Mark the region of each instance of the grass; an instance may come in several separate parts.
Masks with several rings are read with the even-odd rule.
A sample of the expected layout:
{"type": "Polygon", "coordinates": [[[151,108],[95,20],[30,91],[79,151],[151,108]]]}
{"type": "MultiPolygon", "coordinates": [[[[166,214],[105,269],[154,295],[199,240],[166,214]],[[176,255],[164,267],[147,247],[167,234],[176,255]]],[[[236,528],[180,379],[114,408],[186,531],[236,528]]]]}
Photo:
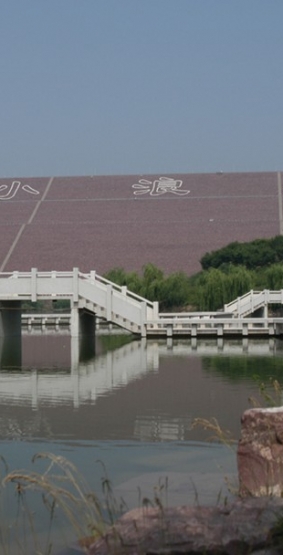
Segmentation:
{"type": "Polygon", "coordinates": [[[262,407],[263,402],[267,406],[271,407],[280,406],[282,405],[283,394],[282,385],[278,381],[278,380],[271,377],[268,383],[265,383],[257,379],[257,377],[254,377],[257,383],[260,395],[260,399],[254,397],[250,397],[249,400],[250,404],[255,408],[262,407]]]}
{"type": "MultiPolygon", "coordinates": [[[[10,471],[6,463],[2,458],[4,472],[1,478],[0,498],[3,503],[2,512],[3,516],[0,520],[0,549],[1,555],[29,555],[33,553],[37,555],[51,555],[54,551],[54,534],[58,536],[57,527],[62,525],[62,517],[64,522],[63,529],[68,531],[66,538],[62,538],[62,544],[70,544],[71,537],[77,540],[82,547],[86,548],[96,539],[105,535],[108,528],[113,525],[118,518],[128,511],[128,507],[122,498],[118,499],[114,496],[111,482],[107,475],[105,467],[101,461],[97,461],[101,466],[102,470],[101,487],[101,496],[94,493],[76,467],[66,458],[49,453],[43,452],[35,455],[32,460],[34,464],[39,463],[44,464],[45,468],[44,472],[16,470],[10,471]],[[44,534],[38,534],[38,518],[42,518],[42,514],[38,517],[37,510],[32,509],[35,494],[41,498],[44,517],[44,525],[41,519],[41,528],[44,527],[44,534]],[[6,526],[7,517],[6,502],[11,493],[11,487],[13,496],[16,500],[16,513],[12,520],[6,526]]],[[[168,500],[168,479],[159,481],[153,491],[153,498],[142,497],[142,491],[138,490],[139,497],[138,505],[142,507],[158,507],[161,519],[168,500]]]]}
{"type": "MultiPolygon", "coordinates": [[[[111,482],[108,477],[104,465],[100,462],[103,472],[101,480],[101,497],[91,491],[84,478],[73,464],[62,456],[58,456],[51,453],[39,453],[32,458],[35,464],[44,465],[45,470],[40,472],[9,471],[5,461],[1,459],[4,473],[0,490],[0,499],[12,490],[17,502],[17,512],[16,517],[12,524],[4,529],[5,518],[0,518],[0,555],[53,555],[55,547],[53,539],[57,516],[64,517],[68,525],[68,535],[64,540],[65,546],[70,544],[71,533],[75,535],[83,549],[88,548],[93,541],[103,536],[109,553],[123,548],[123,540],[117,530],[117,537],[113,533],[113,529],[108,541],[107,531],[128,508],[122,499],[118,501],[114,496],[111,482]],[[41,505],[45,512],[44,537],[38,535],[35,511],[31,510],[33,495],[37,495],[42,501],[41,505]]],[[[157,530],[161,551],[170,541],[170,533],[165,510],[168,506],[168,479],[164,478],[153,488],[153,498],[143,497],[140,489],[138,505],[142,508],[154,507],[158,509],[157,530]]],[[[210,423],[199,419],[196,425],[206,425],[206,429],[213,433],[212,438],[226,439],[219,425],[216,420],[210,423]]],[[[283,520],[278,519],[278,523],[271,532],[271,541],[279,545],[283,537],[283,520]]],[[[141,554],[144,540],[141,536],[141,554]]],[[[3,515],[5,517],[5,503],[3,515]]],[[[58,541],[55,548],[58,550],[58,541]]]]}
{"type": "MultiPolygon", "coordinates": [[[[246,494],[255,495],[255,491],[258,491],[257,495],[277,496],[281,494],[283,498],[283,490],[281,485],[274,486],[274,469],[272,463],[269,463],[268,456],[265,460],[264,457],[260,466],[259,462],[256,468],[255,465],[250,459],[250,477],[252,477],[254,482],[254,489],[250,491],[246,490],[246,494]],[[259,470],[266,473],[266,483],[262,484],[258,482],[258,474],[259,470]],[[267,471],[265,465],[270,465],[267,471]],[[254,470],[254,476],[251,475],[254,470]]],[[[266,383],[263,382],[254,377],[258,384],[259,398],[253,397],[248,400],[252,408],[269,407],[277,407],[282,405],[283,392],[281,384],[277,380],[272,378],[266,383]]],[[[207,439],[211,441],[216,441],[224,445],[230,449],[236,454],[238,444],[238,440],[233,438],[230,431],[222,428],[216,418],[212,417],[211,419],[199,418],[194,419],[191,428],[193,429],[199,427],[212,433],[207,439]]],[[[226,484],[229,491],[235,495],[244,495],[245,488],[241,484],[241,474],[239,477],[240,482],[238,490],[226,479],[226,484]]],[[[283,519],[282,521],[282,539],[283,537],[283,519]]],[[[279,466],[278,460],[273,464],[279,466]]],[[[280,469],[280,475],[283,475],[283,471],[280,469]]]]}
{"type": "Polygon", "coordinates": [[[50,555],[53,551],[52,532],[57,518],[64,519],[72,533],[86,545],[94,539],[104,534],[106,530],[127,508],[123,500],[118,502],[114,497],[110,481],[105,473],[102,479],[102,499],[90,489],[84,478],[73,464],[65,458],[51,453],[38,453],[33,458],[33,463],[44,462],[46,466],[45,472],[29,472],[18,470],[10,471],[3,460],[5,473],[0,491],[3,513],[0,526],[0,546],[2,555],[9,555],[17,553],[25,555],[31,552],[41,555],[50,555]],[[33,497],[35,493],[40,495],[45,516],[45,538],[39,538],[36,525],[37,515],[31,509],[33,497]],[[4,500],[11,491],[11,486],[16,500],[16,515],[8,526],[4,526],[6,513],[4,500]]]}
{"type": "MultiPolygon", "coordinates": [[[[26,555],[32,553],[36,555],[50,555],[54,553],[54,535],[58,526],[65,544],[70,543],[70,538],[75,536],[83,547],[87,547],[96,539],[105,535],[107,530],[128,508],[123,499],[116,499],[113,493],[112,485],[102,461],[98,461],[102,468],[101,495],[94,493],[76,467],[66,458],[50,453],[43,452],[35,455],[32,460],[35,466],[39,463],[40,471],[9,470],[6,461],[0,456],[1,481],[0,500],[3,518],[0,517],[0,555],[26,555]],[[35,495],[41,499],[41,514],[44,513],[44,533],[38,533],[38,518],[37,511],[31,509],[35,495]],[[9,513],[9,504],[16,507],[15,516],[10,520],[6,518],[9,513]],[[11,491],[15,502],[11,502],[11,491]],[[64,539],[63,535],[64,531],[68,530],[64,539]],[[65,523],[61,529],[62,519],[65,523]]],[[[192,424],[192,428],[200,427],[210,433],[209,439],[223,444],[235,452],[236,441],[228,430],[223,430],[215,418],[208,419],[196,418],[192,424]]],[[[163,521],[164,510],[168,505],[168,478],[160,480],[154,489],[152,499],[142,496],[142,491],[138,489],[138,507],[158,507],[161,525],[163,521]]],[[[278,381],[274,380],[267,385],[259,384],[259,392],[265,404],[275,406],[282,397],[282,390],[278,381]]],[[[281,518],[272,532],[272,541],[283,546],[283,519],[281,518]]],[[[261,405],[258,400],[253,399],[249,401],[255,406],[261,405]]],[[[233,494],[237,493],[232,487],[233,494]]],[[[196,501],[198,496],[196,491],[196,501]]]]}
{"type": "Polygon", "coordinates": [[[212,417],[211,419],[199,418],[194,418],[191,428],[192,429],[199,427],[205,430],[209,430],[213,434],[207,439],[211,441],[216,441],[230,448],[235,445],[237,441],[233,439],[230,431],[222,428],[218,422],[216,418],[212,417]]]}

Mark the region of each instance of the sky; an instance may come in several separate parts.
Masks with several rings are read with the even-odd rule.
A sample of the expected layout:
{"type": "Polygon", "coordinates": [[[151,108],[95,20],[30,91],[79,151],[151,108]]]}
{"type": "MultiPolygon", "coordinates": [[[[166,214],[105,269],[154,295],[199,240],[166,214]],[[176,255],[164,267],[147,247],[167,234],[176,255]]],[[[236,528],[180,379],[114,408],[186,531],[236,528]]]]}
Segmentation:
{"type": "Polygon", "coordinates": [[[283,0],[0,0],[0,177],[32,177],[82,175],[200,173],[218,172],[276,171],[283,170],[283,0]]]}

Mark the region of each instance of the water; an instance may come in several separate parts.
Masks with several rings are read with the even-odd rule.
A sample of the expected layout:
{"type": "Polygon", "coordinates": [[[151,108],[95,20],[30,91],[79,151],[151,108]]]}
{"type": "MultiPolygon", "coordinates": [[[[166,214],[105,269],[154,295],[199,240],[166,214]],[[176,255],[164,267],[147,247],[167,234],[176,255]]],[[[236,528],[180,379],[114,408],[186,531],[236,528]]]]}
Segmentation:
{"type": "MultiPolygon", "coordinates": [[[[138,506],[143,498],[153,499],[157,491],[163,501],[171,505],[195,503],[213,504],[231,497],[237,484],[236,452],[219,441],[211,441],[212,432],[201,427],[191,428],[196,418],[207,419],[216,418],[222,429],[229,431],[231,437],[238,441],[240,434],[240,420],[242,412],[257,401],[263,403],[258,384],[280,378],[282,367],[283,342],[278,340],[264,341],[231,341],[227,342],[207,341],[137,341],[123,335],[101,335],[96,338],[94,357],[81,351],[81,362],[75,355],[78,347],[66,332],[45,334],[32,332],[24,334],[21,345],[4,341],[1,352],[0,391],[0,453],[11,469],[44,472],[47,466],[46,461],[31,462],[35,454],[48,452],[65,458],[76,466],[92,490],[102,497],[102,483],[107,471],[116,499],[124,498],[129,508],[138,506]]],[[[46,519],[40,495],[32,495],[30,500],[37,524],[37,534],[41,540],[46,532],[46,519]]],[[[55,524],[55,547],[62,545],[62,529],[66,535],[65,542],[73,538],[68,526],[59,519],[55,524]]],[[[16,494],[10,492],[10,509],[4,511],[7,521],[12,522],[16,494]]]]}

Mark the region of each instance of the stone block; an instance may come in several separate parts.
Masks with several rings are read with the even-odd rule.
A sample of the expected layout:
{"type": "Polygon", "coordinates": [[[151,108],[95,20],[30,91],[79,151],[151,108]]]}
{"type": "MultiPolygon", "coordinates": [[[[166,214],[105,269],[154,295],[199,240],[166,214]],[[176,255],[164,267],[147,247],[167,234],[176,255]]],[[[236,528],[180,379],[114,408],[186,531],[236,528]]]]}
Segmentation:
{"type": "Polygon", "coordinates": [[[244,412],[241,421],[241,438],[238,443],[237,458],[239,481],[239,492],[241,496],[252,495],[257,497],[269,495],[281,497],[283,492],[283,407],[276,407],[274,408],[258,408],[250,409],[244,412]]]}

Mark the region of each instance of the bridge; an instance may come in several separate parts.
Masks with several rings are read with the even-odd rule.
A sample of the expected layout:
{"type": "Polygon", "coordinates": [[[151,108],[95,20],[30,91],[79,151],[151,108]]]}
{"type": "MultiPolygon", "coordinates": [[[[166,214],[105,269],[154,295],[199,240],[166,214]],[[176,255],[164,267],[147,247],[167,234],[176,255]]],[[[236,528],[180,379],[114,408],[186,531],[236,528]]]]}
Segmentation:
{"type": "Polygon", "coordinates": [[[239,318],[245,317],[253,313],[260,311],[260,315],[266,318],[268,315],[268,306],[272,304],[279,304],[283,305],[283,290],[275,291],[265,290],[261,291],[257,291],[251,290],[251,291],[227,304],[224,307],[224,312],[232,313],[239,318]]]}
{"type": "Polygon", "coordinates": [[[88,274],[82,273],[76,267],[70,272],[38,272],[36,268],[32,268],[30,272],[8,272],[0,273],[0,300],[1,306],[0,335],[19,334],[21,327],[21,301],[28,301],[35,302],[43,300],[50,300],[54,301],[65,299],[70,301],[71,309],[70,321],[71,335],[75,337],[81,335],[93,333],[95,328],[95,316],[117,325],[134,334],[144,337],[146,336],[146,323],[158,319],[158,303],[153,303],[129,291],[126,286],[121,287],[103,278],[92,271],[88,274]]]}
{"type": "MultiPolygon", "coordinates": [[[[129,291],[126,286],[119,286],[107,280],[93,271],[87,274],[81,272],[76,267],[70,272],[39,272],[35,267],[29,272],[0,272],[0,336],[21,335],[22,324],[21,305],[22,301],[31,301],[67,299],[70,303],[69,325],[72,337],[89,336],[95,337],[96,317],[117,326],[139,337],[160,337],[212,335],[219,337],[237,335],[279,336],[283,334],[283,318],[268,317],[268,305],[273,304],[283,304],[283,291],[252,291],[224,306],[224,311],[217,312],[160,313],[158,302],[152,302],[129,291]]],[[[42,315],[42,319],[46,324],[47,316],[42,315]]]]}

